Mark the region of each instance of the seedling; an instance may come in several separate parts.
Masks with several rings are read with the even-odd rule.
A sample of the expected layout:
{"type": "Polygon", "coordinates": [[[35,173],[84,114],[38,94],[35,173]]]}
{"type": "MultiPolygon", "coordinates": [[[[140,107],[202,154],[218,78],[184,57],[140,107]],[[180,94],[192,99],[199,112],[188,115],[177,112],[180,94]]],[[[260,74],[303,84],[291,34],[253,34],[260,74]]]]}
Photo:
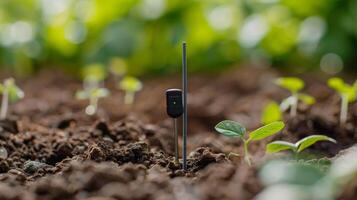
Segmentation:
{"type": "Polygon", "coordinates": [[[119,83],[119,88],[125,91],[125,95],[124,100],[125,104],[127,104],[131,105],[134,103],[135,93],[141,90],[143,86],[141,82],[137,78],[130,76],[125,76],[119,83]]]}
{"type": "Polygon", "coordinates": [[[357,82],[356,80],[353,86],[346,83],[341,79],[336,77],[328,80],[328,85],[337,92],[338,92],[341,98],[340,120],[341,125],[342,124],[344,124],[347,122],[348,110],[348,104],[356,100],[357,96],[357,82]]]}
{"type": "Polygon", "coordinates": [[[106,97],[111,93],[105,88],[93,88],[91,89],[87,89],[79,91],[76,94],[76,98],[79,99],[89,99],[89,104],[86,108],[85,111],[87,115],[93,115],[97,112],[98,104],[99,99],[102,98],[106,97]]]}
{"type": "Polygon", "coordinates": [[[271,143],[269,143],[266,147],[266,152],[269,153],[274,153],[279,152],[285,150],[290,150],[295,154],[296,158],[298,154],[304,150],[317,142],[322,141],[327,141],[335,143],[337,143],[336,140],[324,135],[311,135],[300,140],[294,144],[289,142],[283,141],[275,141],[271,143]]]}
{"type": "Polygon", "coordinates": [[[24,92],[15,84],[15,80],[13,78],[9,78],[9,79],[4,80],[3,84],[0,84],[0,94],[2,94],[2,101],[0,115],[0,119],[3,120],[6,118],[8,110],[9,103],[13,103],[23,98],[24,96],[24,92]]]}
{"type": "Polygon", "coordinates": [[[246,133],[246,128],[242,125],[239,123],[233,121],[227,120],[226,120],[219,123],[215,126],[215,130],[220,133],[226,136],[231,137],[238,137],[243,141],[244,147],[244,159],[249,166],[251,166],[251,161],[249,152],[248,147],[251,141],[258,141],[273,135],[277,133],[282,130],[285,126],[285,125],[282,121],[273,122],[257,129],[249,133],[249,137],[247,138],[245,137],[246,133]]]}
{"type": "Polygon", "coordinates": [[[268,103],[263,110],[262,116],[261,120],[262,124],[266,125],[272,122],[276,121],[280,121],[282,118],[282,114],[279,105],[274,101],[272,101],[268,103]]]}
{"type": "Polygon", "coordinates": [[[281,87],[286,89],[290,91],[291,95],[289,97],[282,101],[280,107],[283,112],[289,109],[290,107],[290,115],[291,117],[295,117],[297,113],[298,103],[299,100],[304,102],[305,104],[310,105],[314,104],[315,102],[315,98],[307,94],[301,93],[299,92],[304,88],[305,84],[301,79],[293,77],[286,77],[284,78],[280,78],[275,81],[275,83],[281,87]]]}

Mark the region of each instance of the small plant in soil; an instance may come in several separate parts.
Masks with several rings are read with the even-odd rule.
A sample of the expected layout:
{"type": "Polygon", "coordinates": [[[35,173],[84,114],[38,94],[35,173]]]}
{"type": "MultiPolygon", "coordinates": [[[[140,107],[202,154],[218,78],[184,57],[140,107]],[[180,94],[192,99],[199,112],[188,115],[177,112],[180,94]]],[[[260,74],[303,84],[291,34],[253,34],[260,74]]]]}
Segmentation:
{"type": "Polygon", "coordinates": [[[85,112],[88,115],[92,115],[96,114],[98,107],[98,102],[100,98],[103,98],[109,96],[110,92],[105,88],[91,88],[93,89],[89,89],[78,91],[76,94],[76,98],[81,100],[85,99],[89,99],[89,105],[86,107],[85,112]]]}
{"type": "Polygon", "coordinates": [[[143,86],[140,80],[134,77],[130,76],[126,76],[119,82],[118,86],[120,89],[125,91],[125,93],[124,100],[125,104],[132,105],[134,102],[135,97],[135,93],[141,90],[143,86]]]}
{"type": "Polygon", "coordinates": [[[335,143],[337,143],[336,140],[324,135],[311,135],[300,140],[294,144],[289,142],[283,141],[276,141],[269,143],[266,147],[266,152],[269,153],[274,153],[279,152],[285,150],[290,150],[294,153],[295,157],[297,157],[299,153],[317,142],[322,141],[327,141],[335,143]]]}
{"type": "Polygon", "coordinates": [[[9,79],[4,80],[3,84],[0,84],[0,93],[2,96],[2,100],[0,114],[0,120],[4,120],[6,118],[8,110],[9,104],[9,103],[13,103],[23,98],[24,97],[24,93],[16,84],[14,79],[13,78],[9,78],[9,79]]]}
{"type": "Polygon", "coordinates": [[[328,80],[328,85],[337,92],[338,92],[341,98],[340,118],[340,122],[341,124],[345,124],[347,122],[348,110],[348,104],[356,100],[357,96],[357,81],[355,81],[354,85],[350,85],[344,82],[342,79],[338,78],[335,77],[328,80]]]}
{"type": "Polygon", "coordinates": [[[295,117],[297,113],[298,103],[300,101],[301,101],[308,105],[311,105],[315,103],[315,101],[314,97],[304,93],[300,93],[300,91],[304,88],[305,84],[304,81],[298,78],[294,77],[283,77],[285,78],[280,78],[275,81],[276,84],[283,88],[287,89],[291,94],[288,98],[284,99],[280,105],[280,107],[283,112],[289,109],[290,107],[290,115],[291,117],[295,117]]]}
{"type": "Polygon", "coordinates": [[[75,95],[77,99],[83,100],[84,99],[89,99],[89,105],[86,107],[85,112],[88,115],[93,115],[97,112],[99,99],[102,98],[106,97],[111,93],[106,88],[102,87],[104,79],[106,78],[107,74],[107,73],[103,65],[99,64],[92,64],[83,68],[82,74],[84,78],[83,81],[83,90],[77,91],[76,95],[75,95]]]}
{"type": "Polygon", "coordinates": [[[282,121],[273,122],[257,129],[249,133],[248,139],[245,135],[247,135],[246,133],[246,129],[244,126],[237,122],[228,120],[226,120],[219,123],[215,126],[215,130],[220,133],[226,136],[231,137],[238,137],[243,141],[244,149],[244,159],[249,166],[251,166],[251,161],[248,147],[251,141],[258,141],[268,137],[277,133],[282,130],[285,126],[285,125],[282,121]]]}

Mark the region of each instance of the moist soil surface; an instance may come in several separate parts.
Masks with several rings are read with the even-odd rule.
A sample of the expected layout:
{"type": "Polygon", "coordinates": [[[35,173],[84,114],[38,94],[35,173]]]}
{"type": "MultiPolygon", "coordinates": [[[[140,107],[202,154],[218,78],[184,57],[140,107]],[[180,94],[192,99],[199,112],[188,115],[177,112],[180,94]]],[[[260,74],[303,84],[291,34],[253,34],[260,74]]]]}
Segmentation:
{"type": "MultiPolygon", "coordinates": [[[[263,107],[271,100],[280,101],[288,96],[288,92],[274,85],[272,80],[283,75],[273,70],[252,68],[242,68],[215,75],[191,75],[189,83],[189,110],[188,171],[182,171],[180,165],[174,162],[174,142],[172,120],[167,117],[165,107],[165,90],[169,88],[181,88],[179,77],[155,78],[144,80],[144,88],[136,97],[134,105],[128,106],[123,103],[123,92],[116,89],[114,78],[109,78],[105,85],[111,90],[111,96],[100,100],[98,113],[94,116],[86,116],[84,112],[87,101],[74,99],[74,93],[82,87],[81,82],[60,72],[43,71],[31,78],[18,80],[19,85],[25,90],[26,98],[11,106],[8,119],[0,121],[0,180],[0,200],[58,200],[62,199],[111,200],[195,199],[200,200],[253,199],[263,188],[257,174],[262,164],[277,155],[265,155],[265,144],[277,139],[293,142],[312,134],[325,134],[337,140],[338,144],[323,142],[315,144],[307,153],[317,158],[335,156],[339,151],[352,146],[357,142],[357,103],[350,104],[348,122],[342,126],[338,121],[340,100],[338,96],[325,85],[326,77],[316,74],[301,76],[307,83],[305,91],[318,99],[314,106],[299,104],[298,115],[292,119],[285,113],[286,130],[265,140],[253,143],[249,146],[254,166],[248,167],[241,157],[227,157],[229,152],[242,153],[242,145],[239,139],[226,138],[214,132],[214,125],[225,118],[243,123],[249,131],[260,126],[260,118],[263,107]]],[[[338,199],[354,199],[357,184],[352,184],[352,188],[347,189],[338,199]]]]}

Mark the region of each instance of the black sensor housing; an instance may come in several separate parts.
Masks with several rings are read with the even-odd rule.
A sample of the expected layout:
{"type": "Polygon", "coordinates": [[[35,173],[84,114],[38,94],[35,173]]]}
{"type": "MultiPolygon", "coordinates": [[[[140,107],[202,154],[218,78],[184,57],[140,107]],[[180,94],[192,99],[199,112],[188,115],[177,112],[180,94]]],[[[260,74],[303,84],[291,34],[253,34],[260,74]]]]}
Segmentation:
{"type": "Polygon", "coordinates": [[[180,117],[183,113],[183,109],[182,94],[182,90],[178,89],[170,89],[166,90],[166,97],[167,109],[167,113],[170,117],[175,118],[176,118],[180,117]]]}

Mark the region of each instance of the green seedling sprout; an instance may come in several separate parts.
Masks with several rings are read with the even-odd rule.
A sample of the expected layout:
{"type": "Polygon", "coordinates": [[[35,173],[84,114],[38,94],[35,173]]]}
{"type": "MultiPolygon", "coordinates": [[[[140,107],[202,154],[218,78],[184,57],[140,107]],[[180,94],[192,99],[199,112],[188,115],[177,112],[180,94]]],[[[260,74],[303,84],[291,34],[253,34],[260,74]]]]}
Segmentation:
{"type": "Polygon", "coordinates": [[[105,88],[93,88],[89,90],[82,90],[77,92],[76,94],[76,98],[79,99],[83,100],[84,99],[89,99],[89,104],[86,108],[85,111],[87,115],[93,115],[97,112],[98,104],[99,99],[102,98],[106,97],[111,93],[105,88]]]}
{"type": "Polygon", "coordinates": [[[248,138],[245,137],[246,133],[246,128],[242,125],[239,123],[233,121],[227,120],[226,120],[219,123],[215,126],[215,130],[220,133],[226,136],[231,137],[238,137],[243,141],[244,149],[244,159],[246,163],[250,166],[251,166],[251,161],[248,147],[251,141],[256,141],[261,140],[277,133],[282,130],[285,126],[285,125],[282,121],[273,122],[257,129],[249,133],[249,134],[248,138]]]}
{"type": "Polygon", "coordinates": [[[304,88],[305,84],[301,79],[294,77],[286,77],[284,78],[280,78],[275,81],[275,83],[281,87],[286,89],[290,91],[291,95],[287,98],[283,100],[280,106],[282,111],[287,111],[290,107],[290,115],[291,117],[295,117],[297,113],[298,103],[299,100],[303,102],[308,105],[311,105],[315,103],[315,98],[307,94],[301,93],[299,92],[304,88]]]}
{"type": "Polygon", "coordinates": [[[338,92],[341,98],[340,120],[341,125],[342,124],[344,124],[347,122],[348,110],[348,104],[356,100],[357,96],[357,82],[356,80],[353,86],[346,83],[341,79],[336,77],[328,80],[328,85],[337,92],[338,92]]]}
{"type": "Polygon", "coordinates": [[[282,114],[279,106],[275,101],[271,101],[264,107],[261,119],[262,124],[266,125],[272,122],[276,121],[280,121],[282,118],[282,114]]]}
{"type": "Polygon", "coordinates": [[[110,68],[110,72],[115,76],[116,81],[119,81],[127,72],[127,64],[124,59],[116,57],[111,59],[109,67],[110,68]]]}
{"type": "Polygon", "coordinates": [[[3,120],[6,118],[8,110],[9,103],[13,103],[23,98],[24,96],[24,92],[15,84],[15,80],[13,78],[9,78],[9,79],[4,80],[3,84],[0,84],[0,94],[2,94],[2,99],[0,115],[0,119],[3,120]]]}
{"type": "Polygon", "coordinates": [[[298,154],[304,150],[317,142],[322,141],[327,141],[335,143],[337,143],[336,140],[324,135],[311,135],[300,140],[294,144],[289,142],[283,141],[276,141],[269,143],[266,147],[266,152],[269,153],[274,153],[279,152],[285,150],[291,150],[295,155],[296,158],[298,154]]]}
{"type": "Polygon", "coordinates": [[[125,91],[125,95],[124,100],[125,104],[127,104],[131,105],[134,103],[135,93],[141,90],[143,86],[141,82],[141,81],[134,77],[130,76],[126,76],[120,81],[118,85],[120,89],[125,91]]]}

